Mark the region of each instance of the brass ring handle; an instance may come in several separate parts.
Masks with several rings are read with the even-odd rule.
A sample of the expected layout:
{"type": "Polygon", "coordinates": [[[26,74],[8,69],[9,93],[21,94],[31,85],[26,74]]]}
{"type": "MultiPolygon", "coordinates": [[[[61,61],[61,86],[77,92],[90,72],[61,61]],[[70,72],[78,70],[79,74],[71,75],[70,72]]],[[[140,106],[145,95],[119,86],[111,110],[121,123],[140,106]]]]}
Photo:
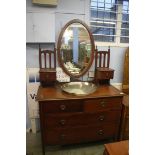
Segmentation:
{"type": "Polygon", "coordinates": [[[105,117],[102,115],[100,117],[99,115],[99,120],[102,121],[103,121],[105,117]]]}
{"type": "Polygon", "coordinates": [[[63,125],[65,125],[66,120],[65,122],[65,120],[60,120],[60,124],[63,125]]]}
{"type": "Polygon", "coordinates": [[[66,106],[64,105],[60,105],[60,109],[63,110],[67,109],[66,108],[66,106]]]}
{"type": "Polygon", "coordinates": [[[100,103],[102,107],[104,107],[106,103],[105,101],[101,101],[100,103]]]}
{"type": "Polygon", "coordinates": [[[98,133],[99,135],[103,135],[104,134],[103,130],[99,130],[98,133]]]}

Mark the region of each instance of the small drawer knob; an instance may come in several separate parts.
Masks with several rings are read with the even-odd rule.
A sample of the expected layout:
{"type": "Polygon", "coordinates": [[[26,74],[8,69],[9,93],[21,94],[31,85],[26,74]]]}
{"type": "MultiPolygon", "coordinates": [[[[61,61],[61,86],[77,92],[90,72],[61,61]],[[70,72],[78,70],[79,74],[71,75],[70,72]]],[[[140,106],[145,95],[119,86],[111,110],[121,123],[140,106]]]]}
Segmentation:
{"type": "Polygon", "coordinates": [[[60,109],[63,110],[67,109],[66,108],[66,106],[64,105],[60,105],[60,109]]]}
{"type": "Polygon", "coordinates": [[[100,103],[102,107],[104,107],[106,103],[105,101],[101,101],[100,103]]]}
{"type": "Polygon", "coordinates": [[[66,120],[65,122],[65,120],[60,120],[60,124],[63,125],[65,125],[66,120]]]}
{"type": "Polygon", "coordinates": [[[103,135],[104,134],[103,130],[99,130],[98,133],[99,135],[103,135]]]}
{"type": "Polygon", "coordinates": [[[50,77],[48,76],[50,75],[46,74],[46,78],[50,77]]]}
{"type": "Polygon", "coordinates": [[[99,120],[102,121],[103,121],[105,117],[102,115],[100,117],[99,115],[99,120]]]}

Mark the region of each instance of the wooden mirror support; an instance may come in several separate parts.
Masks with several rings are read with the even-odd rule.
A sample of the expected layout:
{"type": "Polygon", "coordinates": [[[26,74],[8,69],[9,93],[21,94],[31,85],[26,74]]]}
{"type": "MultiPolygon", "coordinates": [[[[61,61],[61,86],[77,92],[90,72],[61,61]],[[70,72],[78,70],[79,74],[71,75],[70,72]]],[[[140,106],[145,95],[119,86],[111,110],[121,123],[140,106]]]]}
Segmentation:
{"type": "MultiPolygon", "coordinates": [[[[94,40],[89,28],[85,23],[78,19],[74,19],[70,21],[65,25],[60,33],[58,40],[57,48],[57,52],[58,62],[60,66],[66,74],[73,78],[78,78],[84,75],[88,70],[91,66],[94,58],[94,40]],[[78,58],[76,58],[76,66],[78,66],[79,65],[80,67],[74,68],[80,70],[79,72],[77,71],[74,72],[66,67],[66,65],[68,62],[74,65],[75,63],[71,60],[75,59],[75,56],[72,55],[74,54],[78,55],[78,58]],[[85,57],[83,56],[81,61],[78,59],[81,59],[81,57],[79,56],[81,53],[82,46],[84,46],[85,53],[89,55],[89,57],[85,57]],[[69,39],[64,35],[68,34],[69,30],[71,33],[71,39],[69,39]],[[75,28],[78,28],[77,32],[75,33],[75,28]],[[86,48],[87,46],[88,44],[90,48],[86,48]],[[80,63],[80,62],[84,64],[82,65],[80,66],[80,63]],[[77,41],[74,40],[78,37],[77,41]],[[79,45],[75,45],[76,42],[79,45]],[[74,46],[76,46],[76,50],[73,49],[75,49],[74,46]],[[67,62],[68,58],[70,60],[67,62]],[[67,44],[66,42],[67,39],[67,44]],[[81,44],[84,43],[83,45],[81,44]],[[76,34],[76,38],[75,35],[76,34]],[[88,51],[89,49],[89,53],[88,51]],[[73,58],[70,58],[71,57],[73,58]]],[[[84,53],[83,50],[82,52],[84,53]]]]}

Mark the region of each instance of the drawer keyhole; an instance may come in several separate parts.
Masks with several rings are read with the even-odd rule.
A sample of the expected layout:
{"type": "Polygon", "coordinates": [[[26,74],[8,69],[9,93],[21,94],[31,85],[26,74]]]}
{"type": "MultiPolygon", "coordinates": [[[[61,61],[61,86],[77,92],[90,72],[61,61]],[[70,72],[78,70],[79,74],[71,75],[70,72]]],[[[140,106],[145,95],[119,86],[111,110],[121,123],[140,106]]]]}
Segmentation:
{"type": "Polygon", "coordinates": [[[60,109],[63,110],[67,109],[66,108],[66,106],[64,105],[60,105],[60,109]]]}

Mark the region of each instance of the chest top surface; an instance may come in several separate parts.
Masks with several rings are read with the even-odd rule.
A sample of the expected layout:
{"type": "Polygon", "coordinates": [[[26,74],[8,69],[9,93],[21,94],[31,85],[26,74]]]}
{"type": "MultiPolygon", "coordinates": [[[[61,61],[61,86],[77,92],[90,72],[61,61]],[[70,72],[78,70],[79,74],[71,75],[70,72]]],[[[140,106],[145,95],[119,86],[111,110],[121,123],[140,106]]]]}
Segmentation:
{"type": "Polygon", "coordinates": [[[84,96],[77,96],[73,95],[63,92],[59,86],[48,87],[44,87],[40,86],[38,90],[37,96],[36,100],[39,101],[56,100],[62,100],[79,99],[88,99],[108,97],[120,97],[124,95],[121,91],[110,85],[101,85],[103,86],[99,86],[95,92],[91,94],[84,96]]]}

